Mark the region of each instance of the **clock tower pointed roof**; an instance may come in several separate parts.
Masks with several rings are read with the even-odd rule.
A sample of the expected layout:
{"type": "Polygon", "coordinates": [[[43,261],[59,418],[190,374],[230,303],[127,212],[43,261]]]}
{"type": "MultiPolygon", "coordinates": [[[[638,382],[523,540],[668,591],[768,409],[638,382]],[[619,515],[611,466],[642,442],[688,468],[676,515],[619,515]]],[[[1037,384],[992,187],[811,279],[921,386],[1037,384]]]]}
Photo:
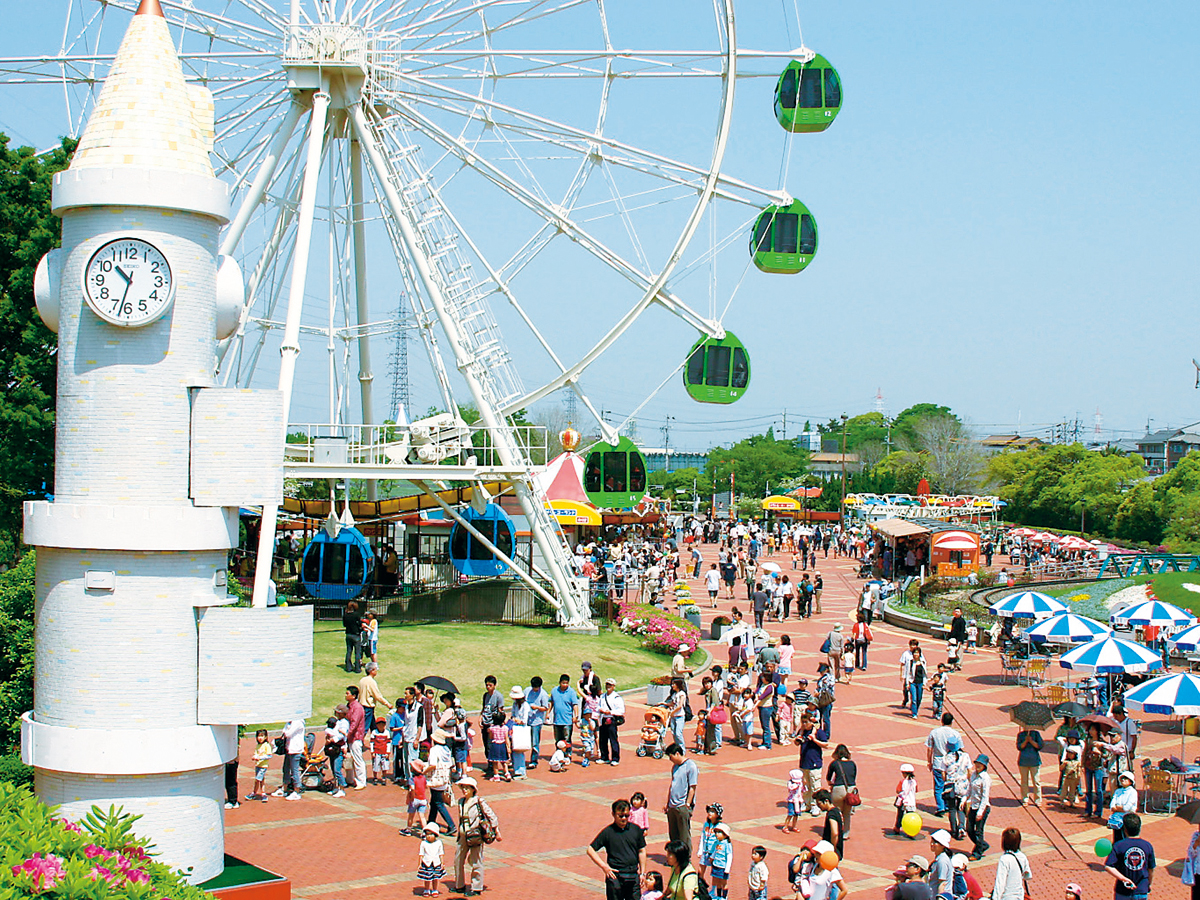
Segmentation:
{"type": "Polygon", "coordinates": [[[213,137],[213,104],[210,92],[201,86],[187,84],[158,0],[143,0],[129,26],[71,164],[71,169],[126,167],[163,170],[212,177],[214,172],[209,158],[213,137]]]}

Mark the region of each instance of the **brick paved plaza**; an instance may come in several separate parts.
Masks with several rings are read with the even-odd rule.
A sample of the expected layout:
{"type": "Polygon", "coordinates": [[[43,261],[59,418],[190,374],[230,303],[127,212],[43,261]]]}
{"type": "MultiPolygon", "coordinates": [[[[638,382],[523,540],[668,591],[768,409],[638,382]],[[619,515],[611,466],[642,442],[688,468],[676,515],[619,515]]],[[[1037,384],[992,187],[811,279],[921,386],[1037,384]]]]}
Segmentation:
{"type": "MultiPolygon", "coordinates": [[[[596,765],[554,775],[543,764],[522,783],[481,783],[481,792],[501,818],[503,840],[485,850],[487,898],[594,898],[605,893],[599,871],[585,856],[584,847],[610,819],[609,803],[639,790],[650,798],[650,864],[666,874],[664,802],[670,763],[633,754],[646,692],[626,693],[629,712],[622,733],[623,758],[619,767],[596,765]]],[[[933,817],[932,781],[925,767],[924,739],[933,725],[927,698],[919,720],[901,710],[897,660],[911,634],[877,622],[867,672],[838,687],[831,743],[846,743],[853,752],[863,804],[856,813],[841,869],[853,897],[882,897],[893,869],[912,853],[928,854],[928,833],[946,821],[933,817]],[[894,824],[893,791],[903,761],[917,767],[925,833],[914,840],[884,834],[894,824]]],[[[296,897],[352,900],[419,896],[417,840],[396,834],[406,819],[403,788],[373,786],[338,799],[313,791],[297,802],[246,803],[227,814],[228,852],[289,877],[296,897]]],[[[985,752],[992,758],[994,808],[987,826],[993,850],[971,868],[988,891],[994,878],[1000,831],[1011,824],[1021,829],[1034,874],[1033,897],[1058,899],[1067,881],[1081,882],[1087,899],[1112,896],[1112,882],[1091,850],[1095,841],[1110,834],[1101,821],[1084,819],[1079,809],[1061,809],[1053,790],[1057,769],[1046,756],[1042,782],[1050,788],[1043,810],[1024,807],[1017,801],[1015,733],[1002,707],[1029,697],[1028,689],[1001,684],[996,652],[982,648],[952,680],[947,707],[955,715],[970,755],[985,752]]],[[[782,833],[786,772],[796,764],[796,748],[790,745],[753,753],[728,744],[715,756],[695,758],[701,772],[696,809],[716,800],[723,803],[735,846],[729,896],[744,899],[750,847],[760,843],[769,850],[770,897],[788,897],[785,863],[822,820],[804,816],[801,835],[782,833]]],[[[822,614],[804,622],[769,623],[771,634],[789,634],[797,648],[792,679],[805,672],[813,679],[823,636],[837,620],[850,627],[852,606],[861,586],[851,560],[819,560],[826,586],[822,614]]],[[[1152,897],[1184,897],[1178,874],[1192,828],[1176,817],[1145,816],[1143,834],[1154,844],[1159,862],[1152,897]]],[[[1138,755],[1157,759],[1179,751],[1178,724],[1147,715],[1138,755]]],[[[251,740],[243,742],[242,794],[249,789],[251,740]]],[[[921,638],[933,664],[945,658],[945,645],[921,638]]],[[[388,678],[384,693],[394,696],[409,682],[388,678]]],[[[725,646],[707,641],[702,645],[724,663],[725,646]]],[[[578,660],[563,659],[561,671],[578,673],[578,660]]],[[[469,710],[480,692],[471,684],[464,699],[469,710]]],[[[703,609],[706,620],[733,605],[722,599],[719,610],[703,609]]],[[[270,790],[280,783],[277,769],[267,781],[270,790]]],[[[700,584],[694,582],[692,595],[707,598],[700,584]]],[[[445,862],[449,873],[453,848],[448,843],[445,862]]],[[[597,673],[604,678],[603,659],[596,659],[597,673]]],[[[477,768],[483,752],[476,748],[472,756],[477,768]]],[[[715,557],[716,545],[707,545],[706,557],[715,557]]],[[[550,682],[560,671],[541,673],[550,682]]]]}

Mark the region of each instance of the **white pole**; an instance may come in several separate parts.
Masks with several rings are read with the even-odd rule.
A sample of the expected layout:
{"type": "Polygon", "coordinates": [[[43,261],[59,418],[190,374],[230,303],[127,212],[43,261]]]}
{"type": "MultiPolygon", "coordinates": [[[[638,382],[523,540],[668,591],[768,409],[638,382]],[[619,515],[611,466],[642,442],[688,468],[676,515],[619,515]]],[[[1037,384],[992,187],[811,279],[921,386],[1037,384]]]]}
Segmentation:
{"type": "Polygon", "coordinates": [[[293,101],[289,106],[284,119],[277,130],[274,138],[234,219],[225,231],[220,250],[221,255],[231,255],[242,237],[251,217],[261,200],[274,174],[284,150],[289,142],[302,111],[302,107],[293,101]]]}
{"type": "MultiPolygon", "coordinates": [[[[364,426],[373,426],[373,399],[372,395],[373,377],[370,350],[370,339],[366,329],[369,317],[365,228],[365,209],[363,197],[362,145],[352,137],[350,145],[351,162],[352,230],[354,253],[357,323],[360,329],[357,345],[358,349],[361,410],[361,421],[364,426]]],[[[376,498],[377,480],[367,480],[367,499],[373,502],[376,498]]],[[[375,441],[370,427],[364,429],[364,439],[375,441]]]]}
{"type": "MultiPolygon", "coordinates": [[[[294,253],[284,334],[281,346],[281,363],[278,386],[283,396],[283,419],[285,432],[289,421],[291,395],[297,358],[300,352],[299,335],[309,258],[327,112],[330,99],[327,82],[313,97],[298,226],[294,253]]],[[[261,523],[252,604],[256,607],[265,607],[272,567],[278,515],[278,504],[265,504],[261,523]]],[[[297,9],[297,0],[293,0],[293,14],[297,9]]]]}

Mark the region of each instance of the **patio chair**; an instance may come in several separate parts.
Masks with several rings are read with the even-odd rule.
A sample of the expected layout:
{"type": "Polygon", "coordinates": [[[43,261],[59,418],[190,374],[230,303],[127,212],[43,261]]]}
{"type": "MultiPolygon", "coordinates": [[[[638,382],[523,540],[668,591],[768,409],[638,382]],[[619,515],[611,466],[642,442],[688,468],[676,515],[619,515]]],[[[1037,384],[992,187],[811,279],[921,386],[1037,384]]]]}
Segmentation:
{"type": "Polygon", "coordinates": [[[1014,683],[1019,683],[1024,664],[1023,660],[1016,659],[1009,654],[1001,653],[1000,660],[1002,671],[1002,683],[1008,683],[1010,675],[1014,683]]]}
{"type": "Polygon", "coordinates": [[[1033,657],[1026,661],[1025,669],[1024,673],[1025,683],[1032,688],[1044,685],[1050,660],[1046,657],[1033,657]]]}
{"type": "Polygon", "coordinates": [[[1044,693],[1045,699],[1042,701],[1053,707],[1070,701],[1071,697],[1069,692],[1065,685],[1054,683],[1045,684],[1044,693]]]}
{"type": "Polygon", "coordinates": [[[1172,813],[1178,808],[1181,798],[1177,795],[1175,787],[1175,774],[1153,767],[1143,769],[1144,783],[1144,811],[1148,813],[1172,813]]]}

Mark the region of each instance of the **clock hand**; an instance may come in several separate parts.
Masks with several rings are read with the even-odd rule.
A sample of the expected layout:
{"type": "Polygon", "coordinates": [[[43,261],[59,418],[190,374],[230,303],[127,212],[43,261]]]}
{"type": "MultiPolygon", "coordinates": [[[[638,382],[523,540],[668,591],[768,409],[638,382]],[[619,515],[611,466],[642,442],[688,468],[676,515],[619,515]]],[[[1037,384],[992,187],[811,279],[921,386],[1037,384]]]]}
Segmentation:
{"type": "Polygon", "coordinates": [[[115,271],[126,281],[128,286],[132,281],[132,277],[126,273],[119,266],[115,266],[115,271]]]}

